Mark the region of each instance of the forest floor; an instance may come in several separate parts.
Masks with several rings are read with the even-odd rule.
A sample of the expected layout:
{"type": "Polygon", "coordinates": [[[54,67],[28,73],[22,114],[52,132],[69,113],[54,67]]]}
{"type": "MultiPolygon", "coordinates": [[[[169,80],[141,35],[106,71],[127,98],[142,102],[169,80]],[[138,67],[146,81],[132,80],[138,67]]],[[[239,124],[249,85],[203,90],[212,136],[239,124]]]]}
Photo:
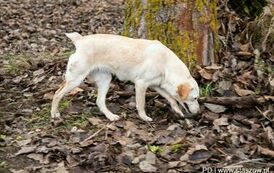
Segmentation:
{"type": "MultiPolygon", "coordinates": [[[[193,72],[200,84],[202,96],[209,98],[216,96],[240,96],[244,97],[252,95],[258,96],[264,101],[262,105],[246,105],[240,102],[236,105],[219,106],[201,103],[203,114],[189,119],[191,126],[188,125],[172,111],[166,100],[151,91],[147,92],[146,106],[147,114],[152,117],[154,121],[150,123],[145,122],[138,118],[135,106],[134,86],[130,83],[113,80],[107,99],[109,109],[122,117],[119,121],[111,122],[100,112],[95,103],[96,95],[96,89],[94,85],[86,81],[78,88],[65,97],[59,106],[64,121],[57,126],[52,124],[50,120],[50,107],[52,96],[62,82],[68,57],[74,50],[72,43],[65,37],[64,32],[78,31],[83,34],[102,33],[111,33],[120,34],[123,27],[123,17],[124,5],[123,0],[113,1],[109,0],[53,1],[52,2],[31,0],[24,3],[18,0],[1,2],[0,11],[0,147],[0,172],[6,173],[51,172],[63,173],[70,172],[76,173],[109,172],[159,172],[164,173],[195,172],[217,168],[246,168],[263,169],[274,171],[273,94],[274,79],[266,75],[257,75],[258,70],[255,66],[253,53],[248,54],[249,58],[237,58],[244,56],[235,51],[230,54],[224,53],[226,61],[219,66],[199,67],[193,72]]],[[[247,52],[247,45],[237,45],[238,50],[247,52]]],[[[269,56],[265,61],[273,64],[273,56],[269,56]]]]}

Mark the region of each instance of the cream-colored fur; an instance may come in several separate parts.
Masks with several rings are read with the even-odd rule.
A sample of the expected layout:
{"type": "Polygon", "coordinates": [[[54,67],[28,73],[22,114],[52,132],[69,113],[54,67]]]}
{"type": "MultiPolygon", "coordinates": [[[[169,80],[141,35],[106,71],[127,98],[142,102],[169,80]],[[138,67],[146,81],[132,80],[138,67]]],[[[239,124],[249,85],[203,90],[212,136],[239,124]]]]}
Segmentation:
{"type": "Polygon", "coordinates": [[[58,106],[59,102],[64,95],[79,85],[87,76],[97,84],[98,88],[98,96],[96,102],[101,112],[103,112],[110,121],[119,120],[119,116],[114,114],[108,110],[105,103],[105,99],[111,82],[112,74],[117,76],[121,80],[131,81],[135,84],[136,98],[136,106],[140,117],[146,121],[152,121],[152,119],[146,115],[145,108],[145,92],[148,87],[152,88],[169,101],[174,111],[184,117],[177,103],[178,102],[183,106],[188,113],[196,114],[199,110],[199,105],[197,101],[199,94],[199,89],[196,82],[183,62],[169,49],[158,41],[154,40],[136,39],[115,35],[99,34],[83,36],[77,33],[68,33],[67,35],[73,42],[76,48],[75,53],[70,56],[66,71],[65,82],[56,92],[53,99],[51,113],[52,118],[56,118],[60,117],[58,106]]]}

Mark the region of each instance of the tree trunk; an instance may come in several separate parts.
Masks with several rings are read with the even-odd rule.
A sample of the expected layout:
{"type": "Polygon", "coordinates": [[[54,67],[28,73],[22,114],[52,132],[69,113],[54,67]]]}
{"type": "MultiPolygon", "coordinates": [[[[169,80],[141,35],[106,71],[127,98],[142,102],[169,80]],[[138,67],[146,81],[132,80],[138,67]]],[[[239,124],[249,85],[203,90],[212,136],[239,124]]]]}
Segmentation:
{"type": "Polygon", "coordinates": [[[127,0],[126,15],[123,35],[138,38],[156,39],[160,41],[173,51],[190,67],[196,63],[200,65],[209,65],[215,63],[214,53],[215,41],[215,34],[217,30],[217,0],[127,0]]]}

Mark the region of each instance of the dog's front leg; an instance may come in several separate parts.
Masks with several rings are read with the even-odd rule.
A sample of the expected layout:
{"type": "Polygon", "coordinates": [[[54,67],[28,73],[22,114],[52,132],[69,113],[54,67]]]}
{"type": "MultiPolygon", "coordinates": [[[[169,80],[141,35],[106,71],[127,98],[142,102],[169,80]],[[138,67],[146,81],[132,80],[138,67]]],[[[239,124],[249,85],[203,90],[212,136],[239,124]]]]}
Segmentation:
{"type": "Polygon", "coordinates": [[[136,98],[136,105],[138,113],[141,119],[143,119],[145,121],[152,121],[152,118],[151,118],[146,115],[145,108],[145,95],[147,87],[147,86],[144,81],[139,80],[135,82],[136,98]]]}
{"type": "Polygon", "coordinates": [[[96,102],[101,112],[103,112],[107,118],[111,121],[114,121],[119,120],[120,117],[117,115],[116,115],[109,111],[109,110],[106,105],[105,100],[106,102],[106,96],[109,89],[110,84],[112,77],[110,73],[105,72],[99,72],[94,74],[90,77],[93,77],[97,85],[98,89],[98,94],[96,102]]]}
{"type": "Polygon", "coordinates": [[[176,113],[183,117],[184,117],[184,115],[180,109],[175,99],[163,89],[159,87],[152,87],[152,89],[153,89],[157,92],[163,97],[168,100],[168,101],[170,104],[172,108],[175,112],[176,113]]]}

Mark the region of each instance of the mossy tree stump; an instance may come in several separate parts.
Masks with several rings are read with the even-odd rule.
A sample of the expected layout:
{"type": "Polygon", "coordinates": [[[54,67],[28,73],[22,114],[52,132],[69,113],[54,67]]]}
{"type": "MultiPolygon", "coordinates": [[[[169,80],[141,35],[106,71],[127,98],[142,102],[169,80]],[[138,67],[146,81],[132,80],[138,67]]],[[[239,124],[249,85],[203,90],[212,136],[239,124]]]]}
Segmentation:
{"type": "Polygon", "coordinates": [[[216,0],[127,0],[126,15],[123,35],[138,38],[156,39],[160,41],[172,50],[186,63],[190,66],[194,65],[196,63],[202,65],[209,65],[215,63],[214,53],[215,35],[217,28],[217,4],[216,0]]]}

